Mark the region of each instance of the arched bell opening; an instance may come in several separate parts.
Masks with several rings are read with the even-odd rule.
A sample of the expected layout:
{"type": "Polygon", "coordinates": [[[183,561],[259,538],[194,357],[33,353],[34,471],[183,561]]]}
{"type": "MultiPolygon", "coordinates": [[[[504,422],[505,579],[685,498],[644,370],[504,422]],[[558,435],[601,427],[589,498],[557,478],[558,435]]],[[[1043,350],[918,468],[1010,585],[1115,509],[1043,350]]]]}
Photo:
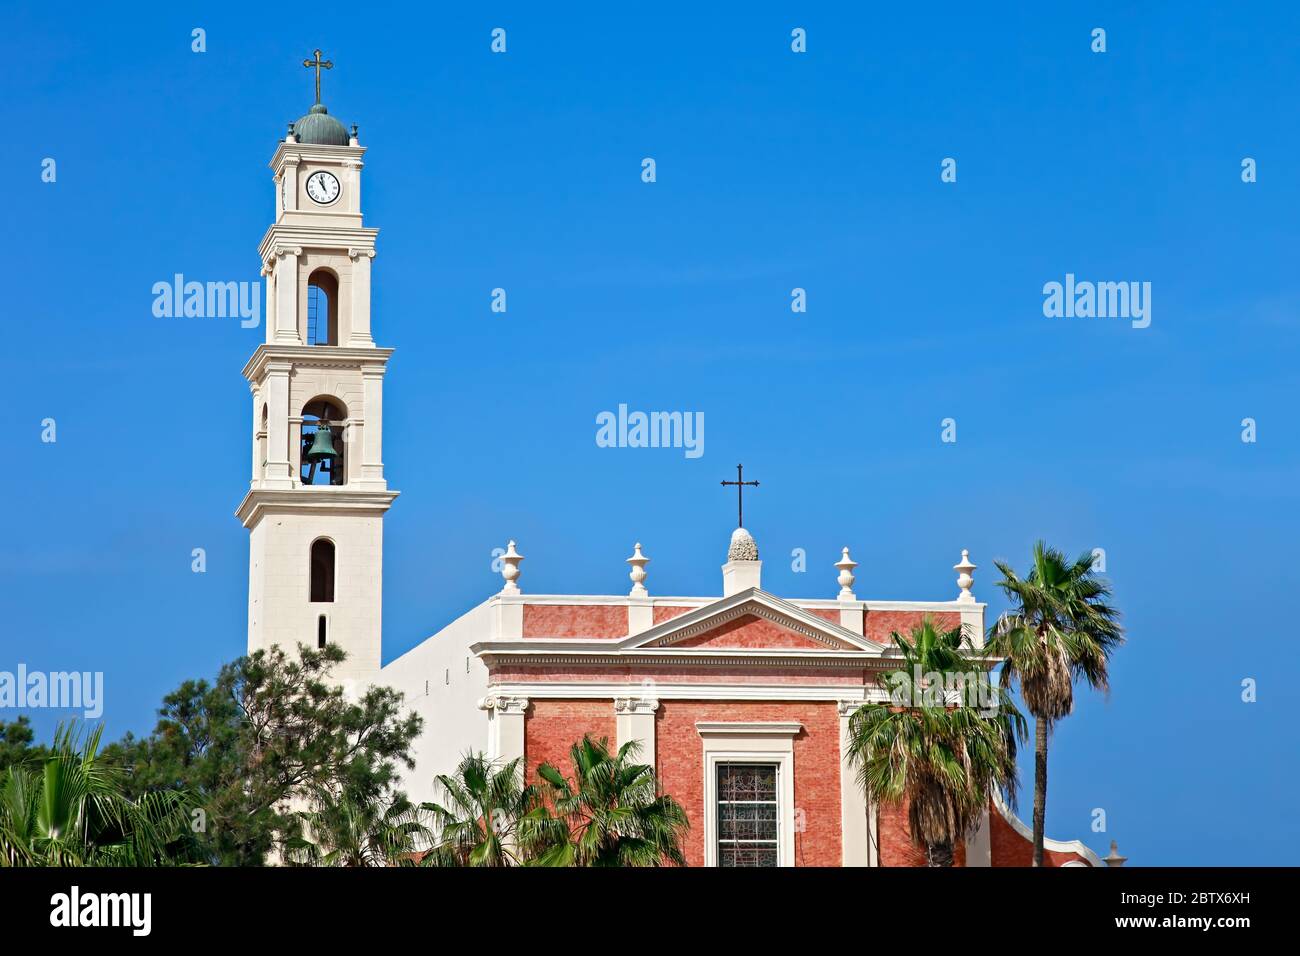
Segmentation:
{"type": "Polygon", "coordinates": [[[302,485],[344,485],[346,481],[346,469],[344,433],[346,410],[342,403],[330,397],[318,397],[304,406],[302,414],[301,481],[302,485]]]}

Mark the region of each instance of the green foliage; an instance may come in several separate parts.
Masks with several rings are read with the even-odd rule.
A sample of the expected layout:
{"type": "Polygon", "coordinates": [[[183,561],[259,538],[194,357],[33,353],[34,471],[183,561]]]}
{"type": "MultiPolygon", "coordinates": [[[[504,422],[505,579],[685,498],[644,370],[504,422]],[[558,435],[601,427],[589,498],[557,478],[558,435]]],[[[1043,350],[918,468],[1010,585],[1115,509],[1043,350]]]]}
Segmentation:
{"type": "Polygon", "coordinates": [[[386,687],[370,687],[355,701],[329,679],[333,668],[345,658],[342,649],[332,645],[320,650],[299,646],[297,659],[291,659],[278,647],[241,658],[223,667],[214,684],[189,680],[165,698],[156,730],[143,741],[128,737],[111,751],[127,770],[133,791],[142,795],[179,787],[194,792],[203,812],[203,827],[196,837],[206,861],[223,865],[261,865],[280,843],[298,838],[302,819],[288,803],[324,793],[344,794],[365,804],[386,798],[395,782],[397,764],[413,767],[408,751],[422,724],[417,714],[400,715],[402,695],[386,687]]]}
{"type": "Polygon", "coordinates": [[[427,824],[427,814],[400,794],[389,802],[372,794],[345,789],[337,794],[321,787],[311,796],[312,809],[298,814],[304,825],[304,834],[286,840],[286,861],[293,865],[345,867],[412,866],[418,862],[420,853],[432,845],[433,835],[427,824]]]}
{"type": "Polygon", "coordinates": [[[29,718],[24,715],[19,715],[16,720],[8,723],[0,722],[0,772],[14,765],[27,765],[42,762],[49,752],[44,746],[32,747],[33,734],[29,718]]]}
{"type": "Polygon", "coordinates": [[[82,744],[73,729],[59,728],[51,748],[34,770],[26,763],[13,763],[0,778],[0,866],[151,866],[186,861],[185,855],[176,851],[189,845],[190,802],[185,792],[173,790],[148,793],[133,799],[126,792],[124,774],[98,751],[102,728],[95,729],[82,744]]]}
{"type": "Polygon", "coordinates": [[[905,638],[896,632],[891,636],[902,665],[885,679],[894,694],[891,703],[867,703],[850,716],[848,760],[857,770],[859,784],[872,802],[906,805],[911,839],[926,848],[929,865],[951,866],[955,845],[975,830],[995,791],[1002,789],[1015,801],[1017,740],[1025,736],[1026,724],[1004,689],[987,686],[983,703],[972,693],[935,693],[940,688],[963,686],[967,675],[980,666],[962,652],[971,650],[960,628],[940,632],[928,618],[905,638]]]}
{"type": "Polygon", "coordinates": [[[1040,541],[1034,545],[1031,570],[1023,579],[1005,563],[995,562],[1003,577],[997,583],[1014,605],[991,629],[986,651],[1004,660],[1000,681],[1005,689],[1017,681],[1027,709],[1035,718],[1035,777],[1033,827],[1033,866],[1043,865],[1048,741],[1053,724],[1073,711],[1073,682],[1080,678],[1095,689],[1108,690],[1108,667],[1110,656],[1124,641],[1119,611],[1109,604],[1110,585],[1094,573],[1094,555],[1086,552],[1071,562],[1061,552],[1040,541]]]}
{"type": "Polygon", "coordinates": [[[567,779],[551,764],[540,764],[537,775],[548,785],[549,813],[545,806],[537,808],[532,816],[540,832],[541,848],[533,863],[542,866],[623,866],[652,867],[667,864],[684,865],[685,859],[681,844],[689,825],[685,810],[670,796],[658,794],[655,773],[650,766],[633,762],[640,745],[631,740],[611,756],[607,740],[585,736],[568,751],[575,778],[567,779]]]}
{"type": "Polygon", "coordinates": [[[440,775],[435,778],[438,800],[421,806],[429,814],[437,842],[423,861],[425,865],[444,866],[501,867],[521,865],[534,852],[539,836],[538,817],[532,812],[540,805],[536,789],[522,784],[522,758],[498,765],[481,754],[467,754],[461,761],[454,775],[440,775]]]}
{"type": "Polygon", "coordinates": [[[990,654],[1006,659],[1001,673],[1004,686],[1018,680],[1025,703],[1030,713],[1050,724],[1072,712],[1074,680],[1081,679],[1096,689],[1108,690],[1108,658],[1124,640],[1118,611],[1108,603],[1112,588],[1093,571],[1094,555],[1085,552],[1072,562],[1040,541],[1035,544],[1031,572],[1023,578],[1002,561],[995,564],[1004,577],[997,583],[1014,605],[992,628],[987,647],[990,654]]]}
{"type": "Polygon", "coordinates": [[[455,774],[436,777],[440,801],[422,805],[430,814],[436,842],[422,863],[437,866],[654,866],[685,863],[681,843],[689,824],[683,808],[671,797],[658,794],[653,768],[632,762],[638,747],[631,741],[611,756],[607,740],[585,737],[569,749],[576,776],[570,781],[549,763],[538,766],[539,785],[523,785],[520,758],[501,765],[477,753],[464,756],[455,774]]]}

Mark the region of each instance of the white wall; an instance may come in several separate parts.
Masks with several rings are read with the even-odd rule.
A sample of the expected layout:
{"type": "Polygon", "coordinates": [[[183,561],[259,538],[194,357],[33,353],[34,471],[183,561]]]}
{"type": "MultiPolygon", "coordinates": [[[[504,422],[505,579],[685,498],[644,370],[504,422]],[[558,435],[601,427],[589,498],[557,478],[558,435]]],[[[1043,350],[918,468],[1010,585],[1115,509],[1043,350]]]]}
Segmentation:
{"type": "Polygon", "coordinates": [[[382,569],[382,513],[363,515],[316,512],[299,514],[266,514],[251,529],[249,652],[277,644],[292,656],[298,643],[316,647],[318,617],[324,613],[328,619],[328,640],[347,652],[347,659],[335,672],[340,680],[372,680],[380,668],[382,569]],[[333,602],[310,602],[310,545],[319,537],[329,537],[335,544],[335,593],[333,602]]]}
{"type": "Polygon", "coordinates": [[[487,667],[469,651],[470,645],[491,638],[491,608],[484,602],[382,669],[377,681],[404,693],[404,707],[423,716],[423,729],[412,750],[417,768],[409,773],[402,767],[404,791],[416,802],[436,799],[432,779],[438,773],[452,773],[466,751],[486,752],[488,741],[487,713],[477,707],[487,690],[487,667]]]}

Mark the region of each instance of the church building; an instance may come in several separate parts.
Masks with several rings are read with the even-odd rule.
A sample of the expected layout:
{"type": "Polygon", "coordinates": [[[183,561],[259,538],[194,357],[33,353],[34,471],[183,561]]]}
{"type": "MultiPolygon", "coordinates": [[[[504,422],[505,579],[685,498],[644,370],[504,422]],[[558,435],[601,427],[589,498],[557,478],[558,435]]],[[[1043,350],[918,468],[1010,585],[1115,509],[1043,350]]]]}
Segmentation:
{"type": "MultiPolygon", "coordinates": [[[[361,187],[365,146],[319,102],[319,71],[330,66],[316,51],[317,101],[278,143],[271,159],[276,216],[258,247],[266,284],[266,337],[243,369],[251,390],[252,480],[236,515],[250,532],[248,650],[337,643],[348,655],[338,677],[354,686],[376,683],[394,687],[425,721],[403,789],[416,801],[434,799],[434,774],[453,772],[463,754],[478,750],[503,761],[523,756],[530,780],[544,760],[567,769],[567,747],[585,734],[641,744],[640,761],[654,766],[661,788],[684,806],[691,824],[684,852],[696,866],[924,866],[924,849],[911,843],[901,809],[869,805],[844,759],[850,714],[866,701],[889,699],[878,678],[898,665],[888,639],[930,617],[939,625],[985,634],[985,606],[972,594],[974,565],[962,550],[953,597],[937,600],[859,599],[849,549],[826,575],[826,597],[786,598],[764,591],[759,546],[742,526],[719,551],[721,579],[694,596],[655,595],[641,543],[633,546],[626,594],[528,594],[517,544],[511,540],[501,559],[501,587],[408,652],[381,668],[383,522],[398,493],[388,487],[383,461],[383,382],[391,349],[378,346],[372,334],[370,290],[378,230],[363,224],[361,187]]],[[[1028,866],[1031,846],[1027,827],[995,799],[979,832],[955,853],[957,866],[1028,866]]],[[[1050,865],[1099,866],[1102,861],[1081,842],[1046,841],[1050,865]]]]}

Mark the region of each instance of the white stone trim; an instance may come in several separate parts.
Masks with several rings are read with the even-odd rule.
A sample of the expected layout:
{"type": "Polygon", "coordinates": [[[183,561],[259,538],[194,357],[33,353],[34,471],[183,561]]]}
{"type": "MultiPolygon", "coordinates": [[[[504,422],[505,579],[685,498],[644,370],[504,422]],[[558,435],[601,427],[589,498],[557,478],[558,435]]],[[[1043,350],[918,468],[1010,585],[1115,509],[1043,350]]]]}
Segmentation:
{"type": "Polygon", "coordinates": [[[345,485],[341,486],[323,486],[250,489],[236,511],[236,516],[245,527],[250,527],[267,514],[302,513],[315,512],[332,515],[360,515],[386,512],[400,493],[394,491],[366,490],[345,485]]]}
{"type": "Polygon", "coordinates": [[[628,615],[628,636],[634,636],[649,630],[653,627],[653,605],[647,600],[643,598],[629,598],[627,607],[628,615]]]}
{"type": "MultiPolygon", "coordinates": [[[[653,697],[656,701],[675,700],[840,702],[842,706],[855,701],[857,707],[866,702],[886,703],[890,700],[888,690],[874,687],[843,685],[699,683],[668,684],[656,682],[653,686],[653,697]]],[[[646,686],[639,683],[591,682],[558,682],[508,682],[492,685],[490,690],[492,694],[526,696],[533,699],[618,699],[645,696],[646,686]]]]}
{"type": "Polygon", "coordinates": [[[797,721],[749,722],[697,721],[695,725],[698,733],[703,737],[722,735],[729,737],[761,737],[782,736],[793,737],[802,730],[803,725],[797,721]]]}
{"type": "MultiPolygon", "coordinates": [[[[1078,840],[1062,841],[1052,839],[1044,836],[1044,849],[1062,853],[1075,853],[1087,860],[1089,865],[1095,868],[1103,868],[1104,864],[1094,851],[1078,840]]],[[[1032,844],[1033,832],[1005,803],[1000,793],[994,791],[993,804],[996,809],[1017,834],[1032,844]]]]}
{"type": "Polygon", "coordinates": [[[734,666],[820,670],[870,669],[887,670],[897,663],[896,657],[873,656],[865,652],[852,652],[733,649],[656,649],[631,651],[572,644],[548,648],[533,640],[515,642],[481,642],[471,645],[470,650],[490,667],[503,663],[532,666],[624,667],[629,666],[660,667],[672,665],[701,667],[734,666]]]}
{"type": "Polygon", "coordinates": [[[626,649],[644,649],[667,646],[704,633],[739,617],[750,615],[764,618],[805,636],[834,650],[853,649],[878,655],[885,645],[871,641],[817,615],[757,588],[749,588],[661,623],[644,633],[622,640],[617,646],[626,649]]]}
{"type": "Polygon", "coordinates": [[[803,728],[799,722],[696,722],[696,728],[703,742],[704,806],[704,845],[706,866],[717,866],[717,767],[719,763],[736,762],[773,763],[777,765],[778,809],[779,814],[778,865],[784,867],[794,866],[794,834],[795,808],[793,739],[803,728]]]}

